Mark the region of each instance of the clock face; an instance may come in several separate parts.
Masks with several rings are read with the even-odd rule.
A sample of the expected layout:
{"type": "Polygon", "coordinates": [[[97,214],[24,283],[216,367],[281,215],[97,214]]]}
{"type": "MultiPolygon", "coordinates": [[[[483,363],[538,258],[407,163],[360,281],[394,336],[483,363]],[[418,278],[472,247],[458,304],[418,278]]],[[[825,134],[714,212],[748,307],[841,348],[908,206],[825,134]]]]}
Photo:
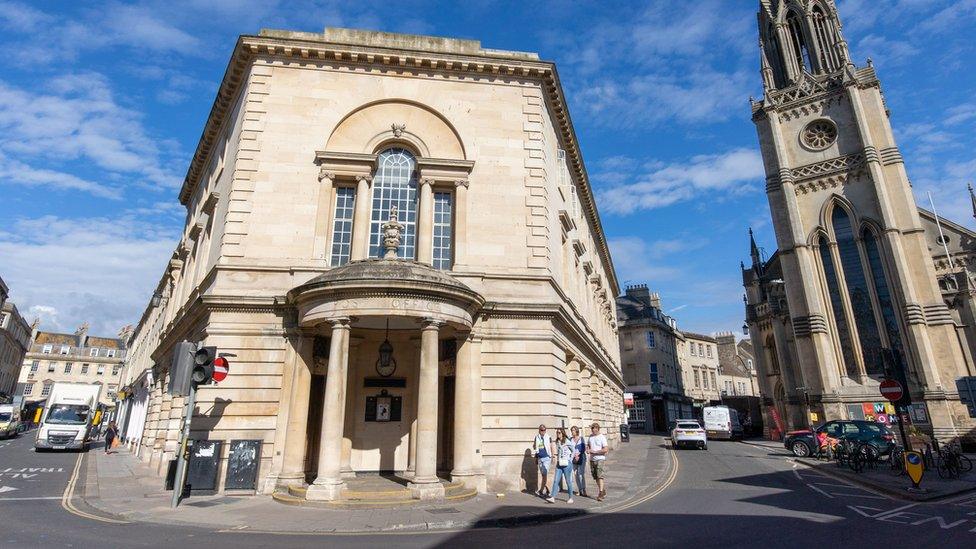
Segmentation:
{"type": "Polygon", "coordinates": [[[391,359],[389,365],[383,366],[378,360],[376,366],[376,370],[379,375],[383,377],[389,377],[395,372],[396,368],[396,362],[391,359]]]}

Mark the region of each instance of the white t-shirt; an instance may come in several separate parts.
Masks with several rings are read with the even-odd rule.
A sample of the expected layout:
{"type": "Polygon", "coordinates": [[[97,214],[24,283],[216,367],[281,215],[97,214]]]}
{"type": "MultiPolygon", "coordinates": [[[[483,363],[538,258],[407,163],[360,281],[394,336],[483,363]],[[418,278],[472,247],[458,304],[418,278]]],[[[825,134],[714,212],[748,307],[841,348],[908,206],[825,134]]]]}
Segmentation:
{"type": "Polygon", "coordinates": [[[545,457],[551,457],[552,440],[549,434],[543,435],[536,434],[534,444],[535,455],[539,457],[540,450],[545,449],[545,457]]]}
{"type": "Polygon", "coordinates": [[[591,460],[596,461],[601,461],[607,459],[605,454],[596,455],[594,452],[600,451],[607,447],[608,443],[606,437],[602,434],[590,436],[588,439],[588,443],[591,454],[591,460]]]}

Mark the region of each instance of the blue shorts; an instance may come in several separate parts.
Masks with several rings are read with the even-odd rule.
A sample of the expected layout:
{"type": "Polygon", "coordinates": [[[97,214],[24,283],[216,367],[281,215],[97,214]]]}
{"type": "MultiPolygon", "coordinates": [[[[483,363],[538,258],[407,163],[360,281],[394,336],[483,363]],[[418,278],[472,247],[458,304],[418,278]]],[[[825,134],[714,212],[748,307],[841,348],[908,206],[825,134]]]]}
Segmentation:
{"type": "Polygon", "coordinates": [[[547,474],[550,468],[551,462],[551,457],[537,457],[538,467],[542,474],[547,474]]]}

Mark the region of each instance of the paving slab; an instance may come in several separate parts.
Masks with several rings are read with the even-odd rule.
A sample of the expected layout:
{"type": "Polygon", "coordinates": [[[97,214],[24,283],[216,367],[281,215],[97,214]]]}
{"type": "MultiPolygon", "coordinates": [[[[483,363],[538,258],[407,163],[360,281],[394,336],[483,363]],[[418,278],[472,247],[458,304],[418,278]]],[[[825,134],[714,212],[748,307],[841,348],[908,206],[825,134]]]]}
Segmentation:
{"type": "Polygon", "coordinates": [[[417,531],[465,529],[484,527],[509,527],[550,522],[583,515],[614,512],[650,493],[663,488],[673,480],[675,460],[662,437],[651,435],[632,435],[630,443],[623,443],[609,455],[606,479],[608,495],[602,503],[590,498],[575,497],[575,504],[567,504],[565,492],[557,496],[557,504],[550,504],[533,494],[514,492],[499,494],[481,494],[467,501],[433,503],[388,510],[359,510],[307,508],[284,505],[274,501],[268,496],[191,496],[176,509],[170,509],[171,492],[163,491],[163,479],[136,457],[124,451],[107,456],[101,452],[92,452],[86,458],[88,485],[83,498],[87,504],[102,513],[124,520],[182,524],[224,530],[239,530],[277,532],[350,532],[417,531]]]}

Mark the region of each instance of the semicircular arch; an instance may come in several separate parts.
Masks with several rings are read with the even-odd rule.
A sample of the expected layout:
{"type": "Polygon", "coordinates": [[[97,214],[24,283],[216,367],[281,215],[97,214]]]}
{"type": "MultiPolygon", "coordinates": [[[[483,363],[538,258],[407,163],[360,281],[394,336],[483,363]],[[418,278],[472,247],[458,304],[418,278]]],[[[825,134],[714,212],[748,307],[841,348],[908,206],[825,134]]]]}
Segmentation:
{"type": "Polygon", "coordinates": [[[326,150],[330,152],[373,154],[393,144],[407,144],[422,157],[467,160],[466,150],[458,132],[446,118],[438,112],[423,104],[403,99],[389,99],[368,103],[354,109],[339,122],[327,140],[326,150]]]}

